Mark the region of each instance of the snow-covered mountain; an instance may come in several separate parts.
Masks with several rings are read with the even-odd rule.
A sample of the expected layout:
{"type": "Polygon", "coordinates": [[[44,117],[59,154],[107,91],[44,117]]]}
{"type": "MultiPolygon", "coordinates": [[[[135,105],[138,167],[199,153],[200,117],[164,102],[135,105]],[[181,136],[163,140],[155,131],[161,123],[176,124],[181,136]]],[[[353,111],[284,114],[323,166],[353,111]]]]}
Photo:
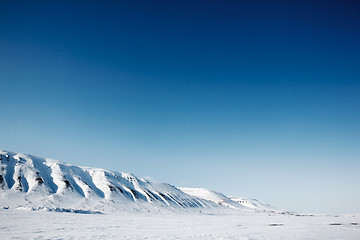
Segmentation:
{"type": "Polygon", "coordinates": [[[261,202],[256,199],[249,198],[235,197],[229,197],[231,200],[236,202],[242,205],[251,209],[258,210],[272,211],[276,211],[276,208],[268,204],[261,202]]]}
{"type": "Polygon", "coordinates": [[[177,188],[169,184],[152,181],[139,178],[129,173],[109,171],[103,169],[77,166],[46,158],[37,157],[30,155],[0,150],[0,207],[10,207],[41,208],[88,209],[93,211],[134,210],[157,210],[161,207],[169,207],[166,209],[189,208],[226,208],[250,210],[272,210],[271,206],[259,202],[253,199],[231,198],[217,192],[202,188],[177,188]]]}
{"type": "Polygon", "coordinates": [[[139,206],[139,205],[148,207],[169,206],[179,208],[214,207],[212,203],[202,199],[186,194],[170,184],[160,183],[138,178],[132,174],[121,172],[109,171],[97,168],[81,167],[68,164],[54,160],[37,157],[29,155],[5,151],[0,150],[0,204],[4,206],[47,207],[59,207],[87,209],[102,209],[108,206],[119,208],[139,206]]]}
{"type": "Polygon", "coordinates": [[[242,209],[247,208],[242,205],[232,200],[228,197],[221,193],[210,190],[203,188],[193,188],[181,187],[180,190],[186,193],[195,197],[207,200],[213,202],[222,206],[238,209],[242,209]]]}
{"type": "Polygon", "coordinates": [[[236,209],[244,209],[248,210],[252,209],[258,211],[273,211],[276,209],[271,206],[267,204],[260,202],[255,199],[235,197],[228,197],[221,193],[210,190],[203,188],[191,188],[181,187],[180,190],[186,193],[195,197],[210,201],[220,205],[223,206],[236,209]]]}

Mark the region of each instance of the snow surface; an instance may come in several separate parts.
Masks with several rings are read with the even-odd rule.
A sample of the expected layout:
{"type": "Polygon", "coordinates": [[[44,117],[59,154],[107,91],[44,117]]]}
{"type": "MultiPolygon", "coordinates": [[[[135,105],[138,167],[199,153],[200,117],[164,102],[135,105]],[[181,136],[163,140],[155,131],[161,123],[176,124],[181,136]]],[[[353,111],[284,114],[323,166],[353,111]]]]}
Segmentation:
{"type": "Polygon", "coordinates": [[[99,214],[83,214],[41,211],[31,211],[24,209],[0,210],[0,219],[1,223],[0,232],[1,239],[105,239],[202,239],[206,240],[217,239],[224,239],[255,240],[259,239],[272,240],[337,240],[341,239],[352,240],[360,240],[360,225],[353,225],[360,222],[360,215],[348,215],[336,217],[332,216],[297,216],[273,214],[235,210],[219,212],[206,209],[201,212],[193,210],[189,211],[165,212],[136,213],[122,212],[99,214]]]}

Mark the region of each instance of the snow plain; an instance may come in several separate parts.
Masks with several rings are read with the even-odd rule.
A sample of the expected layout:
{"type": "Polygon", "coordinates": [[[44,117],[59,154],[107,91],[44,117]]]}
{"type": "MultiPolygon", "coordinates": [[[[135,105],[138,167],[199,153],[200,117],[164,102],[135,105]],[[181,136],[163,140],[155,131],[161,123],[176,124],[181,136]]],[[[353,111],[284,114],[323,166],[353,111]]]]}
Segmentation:
{"type": "Polygon", "coordinates": [[[244,211],[245,210],[217,211],[211,210],[169,211],[138,213],[121,212],[98,214],[84,214],[41,211],[33,211],[26,209],[1,209],[0,214],[1,227],[0,232],[1,239],[242,239],[247,240],[264,239],[268,240],[275,239],[282,239],[287,240],[292,239],[307,240],[311,239],[322,240],[356,240],[360,239],[360,225],[360,215],[326,216],[296,216],[244,211]]]}

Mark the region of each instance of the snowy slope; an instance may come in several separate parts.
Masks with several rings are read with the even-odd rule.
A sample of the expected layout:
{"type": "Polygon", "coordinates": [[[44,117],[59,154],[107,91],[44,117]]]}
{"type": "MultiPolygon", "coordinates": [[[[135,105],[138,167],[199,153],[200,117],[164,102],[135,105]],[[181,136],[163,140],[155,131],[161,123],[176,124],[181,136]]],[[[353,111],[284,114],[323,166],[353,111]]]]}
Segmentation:
{"type": "Polygon", "coordinates": [[[55,160],[42,158],[24,154],[4,151],[0,150],[0,207],[7,206],[16,207],[20,206],[29,207],[54,207],[102,210],[107,207],[111,209],[118,208],[123,208],[150,207],[168,206],[176,208],[185,208],[212,207],[214,204],[195,197],[191,196],[168,184],[160,183],[138,178],[131,174],[122,172],[109,171],[97,168],[80,167],[60,162],[55,160]]]}
{"type": "Polygon", "coordinates": [[[223,194],[221,193],[210,190],[203,188],[191,188],[181,187],[180,190],[186,193],[195,197],[207,200],[213,202],[222,206],[239,209],[242,209],[247,208],[242,205],[232,200],[223,194]]]}
{"type": "Polygon", "coordinates": [[[268,204],[264,203],[261,202],[256,199],[249,198],[235,197],[228,197],[232,200],[242,205],[252,209],[259,210],[274,211],[277,209],[268,204]]]}
{"type": "Polygon", "coordinates": [[[252,209],[258,211],[273,211],[276,209],[274,208],[268,204],[262,203],[255,199],[248,198],[232,197],[228,197],[221,193],[210,190],[203,188],[189,188],[181,187],[180,190],[190,195],[213,202],[222,206],[238,209],[252,209]]]}

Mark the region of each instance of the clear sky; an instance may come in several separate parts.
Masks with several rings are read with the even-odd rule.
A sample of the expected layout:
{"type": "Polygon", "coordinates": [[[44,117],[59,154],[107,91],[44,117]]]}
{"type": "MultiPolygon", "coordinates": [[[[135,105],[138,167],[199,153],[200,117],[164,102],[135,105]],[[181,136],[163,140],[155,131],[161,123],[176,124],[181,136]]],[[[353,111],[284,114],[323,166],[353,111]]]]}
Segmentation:
{"type": "Polygon", "coordinates": [[[204,187],[232,195],[257,198],[280,208],[305,212],[325,212],[329,213],[360,212],[360,1],[133,1],[127,1],[0,1],[0,148],[13,151],[53,158],[73,164],[128,172],[178,186],[204,187]]]}

